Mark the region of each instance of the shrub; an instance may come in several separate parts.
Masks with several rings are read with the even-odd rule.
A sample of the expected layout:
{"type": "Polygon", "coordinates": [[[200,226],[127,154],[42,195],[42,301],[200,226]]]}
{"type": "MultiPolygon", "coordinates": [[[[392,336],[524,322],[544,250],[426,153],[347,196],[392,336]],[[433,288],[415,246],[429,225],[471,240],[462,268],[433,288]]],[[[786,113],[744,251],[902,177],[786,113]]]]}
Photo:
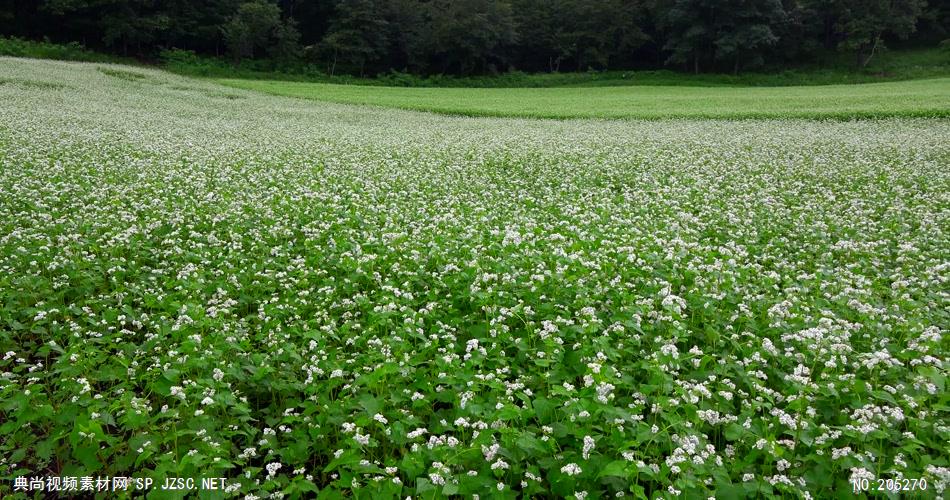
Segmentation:
{"type": "Polygon", "coordinates": [[[47,38],[42,41],[27,40],[15,37],[0,37],[0,56],[23,57],[27,58],[61,60],[91,62],[132,63],[132,60],[95,52],[76,42],[62,44],[50,42],[47,38]]]}

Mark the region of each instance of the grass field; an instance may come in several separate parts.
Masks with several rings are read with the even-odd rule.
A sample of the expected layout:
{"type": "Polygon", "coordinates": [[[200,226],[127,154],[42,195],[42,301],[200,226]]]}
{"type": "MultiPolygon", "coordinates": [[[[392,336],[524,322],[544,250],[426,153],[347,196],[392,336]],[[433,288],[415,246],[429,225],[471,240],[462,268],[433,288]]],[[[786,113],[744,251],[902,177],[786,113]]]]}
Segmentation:
{"type": "MultiPolygon", "coordinates": [[[[943,497],[949,484],[950,393],[947,389],[950,315],[950,120],[898,117],[874,120],[549,120],[456,117],[271,96],[141,68],[0,58],[0,498],[43,497],[19,490],[17,479],[32,476],[190,478],[226,477],[224,492],[149,490],[150,498],[474,498],[828,498],[851,494],[854,485],[892,488],[888,496],[943,497]]],[[[914,110],[914,92],[942,94],[940,80],[874,88],[883,109],[914,110]]],[[[582,114],[582,101],[550,102],[551,94],[519,93],[492,104],[538,111],[543,102],[582,114]]],[[[730,94],[713,107],[721,113],[742,94],[730,94]]],[[[779,93],[771,92],[773,113],[783,115],[779,93]]],[[[690,113],[687,99],[674,102],[678,113],[690,113]]]]}
{"type": "Polygon", "coordinates": [[[359,86],[304,82],[223,79],[217,81],[229,86],[280,95],[340,103],[373,105],[454,115],[566,119],[573,118],[630,118],[634,119],[695,118],[729,119],[774,118],[843,119],[893,117],[950,117],[950,78],[867,84],[787,87],[737,87],[631,86],[503,89],[499,88],[418,88],[359,86]]]}

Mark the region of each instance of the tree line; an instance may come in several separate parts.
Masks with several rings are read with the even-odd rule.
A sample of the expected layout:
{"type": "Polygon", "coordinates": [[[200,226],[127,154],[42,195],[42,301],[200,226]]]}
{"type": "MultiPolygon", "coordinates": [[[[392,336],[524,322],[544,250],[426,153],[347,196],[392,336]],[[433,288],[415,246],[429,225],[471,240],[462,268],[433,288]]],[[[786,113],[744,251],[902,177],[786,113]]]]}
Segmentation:
{"type": "Polygon", "coordinates": [[[395,70],[419,74],[488,74],[515,69],[525,71],[571,71],[671,67],[691,71],[741,71],[765,65],[775,66],[805,61],[822,51],[839,50],[852,54],[855,65],[863,66],[888,45],[906,40],[932,44],[946,38],[950,12],[947,1],[901,0],[200,0],[0,0],[0,35],[76,43],[117,54],[146,58],[155,57],[161,50],[174,48],[233,59],[266,59],[279,63],[308,62],[324,65],[328,72],[367,75],[395,70]]]}

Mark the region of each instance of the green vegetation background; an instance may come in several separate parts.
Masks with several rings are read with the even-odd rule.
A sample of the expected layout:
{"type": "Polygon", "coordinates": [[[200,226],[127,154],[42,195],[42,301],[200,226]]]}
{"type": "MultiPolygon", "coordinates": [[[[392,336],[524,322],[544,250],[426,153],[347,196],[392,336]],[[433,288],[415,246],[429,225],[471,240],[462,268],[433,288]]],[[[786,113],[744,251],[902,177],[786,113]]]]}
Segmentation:
{"type": "MultiPolygon", "coordinates": [[[[297,64],[274,69],[271,61],[246,60],[236,65],[219,58],[197,56],[192,52],[172,50],[162,52],[157,64],[161,68],[181,75],[222,79],[251,79],[403,87],[513,88],[626,86],[637,85],[688,86],[785,86],[869,83],[933,78],[950,76],[950,44],[936,48],[885,51],[864,68],[857,68],[850,64],[849,54],[828,52],[811,64],[771,71],[747,72],[736,75],[716,73],[691,74],[665,70],[627,71],[598,71],[551,73],[526,73],[517,71],[488,76],[470,76],[436,75],[425,77],[397,72],[389,72],[373,78],[362,78],[349,75],[327,75],[314,65],[297,64]]],[[[105,54],[89,50],[77,43],[61,44],[0,37],[0,56],[144,65],[136,59],[105,54]]]]}

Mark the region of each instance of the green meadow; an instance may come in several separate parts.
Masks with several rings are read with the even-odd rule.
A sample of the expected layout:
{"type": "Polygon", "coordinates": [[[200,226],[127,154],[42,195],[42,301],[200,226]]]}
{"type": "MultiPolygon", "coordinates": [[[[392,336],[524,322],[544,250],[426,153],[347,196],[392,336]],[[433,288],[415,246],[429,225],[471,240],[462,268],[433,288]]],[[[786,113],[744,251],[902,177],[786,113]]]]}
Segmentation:
{"type": "Polygon", "coordinates": [[[840,119],[899,117],[950,117],[950,77],[918,80],[850,85],[822,85],[767,87],[648,85],[547,88],[440,88],[363,86],[305,82],[222,79],[216,81],[228,86],[279,95],[327,102],[379,106],[452,115],[565,119],[579,118],[634,119],[690,118],[697,119],[758,119],[773,118],[840,119]]]}

